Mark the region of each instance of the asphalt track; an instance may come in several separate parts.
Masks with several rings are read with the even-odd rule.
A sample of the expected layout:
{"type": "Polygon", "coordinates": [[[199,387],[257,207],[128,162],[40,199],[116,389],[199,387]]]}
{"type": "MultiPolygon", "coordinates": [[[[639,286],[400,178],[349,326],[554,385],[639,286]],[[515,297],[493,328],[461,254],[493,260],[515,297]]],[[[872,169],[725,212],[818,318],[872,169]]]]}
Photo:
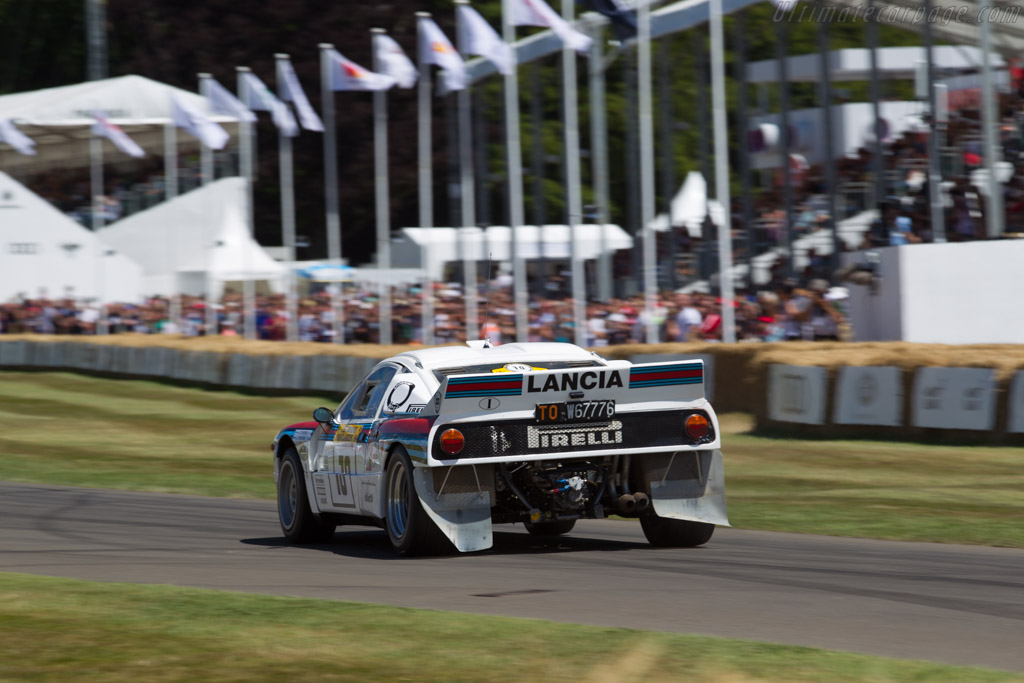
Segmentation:
{"type": "Polygon", "coordinates": [[[543,541],[530,537],[518,525],[496,527],[494,549],[476,554],[420,559],[397,559],[380,529],[342,527],[331,544],[298,548],[283,544],[273,503],[18,484],[0,483],[0,570],[106,581],[164,584],[388,604],[760,640],[1024,672],[1024,550],[881,541],[719,529],[710,543],[698,549],[655,549],[648,546],[637,523],[610,520],[581,522],[571,536],[543,541]]]}

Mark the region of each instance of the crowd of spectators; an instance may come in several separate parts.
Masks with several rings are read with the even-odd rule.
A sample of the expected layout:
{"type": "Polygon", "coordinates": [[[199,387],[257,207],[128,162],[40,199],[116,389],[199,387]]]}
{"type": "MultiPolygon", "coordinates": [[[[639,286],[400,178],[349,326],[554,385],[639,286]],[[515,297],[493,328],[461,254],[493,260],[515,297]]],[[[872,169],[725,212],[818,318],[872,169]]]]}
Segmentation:
{"type": "MultiPolygon", "coordinates": [[[[878,216],[857,249],[935,241],[928,173],[928,140],[933,128],[926,112],[898,137],[883,141],[881,165],[883,170],[882,202],[875,202],[875,149],[872,143],[837,161],[836,170],[839,188],[837,220],[866,209],[878,209],[878,216]],[[843,192],[843,188],[859,188],[857,192],[843,192]]],[[[954,242],[989,238],[987,211],[988,175],[982,140],[981,111],[977,99],[967,98],[963,107],[952,109],[940,135],[942,157],[940,194],[946,240],[954,242]]],[[[1009,91],[999,95],[996,105],[996,165],[1002,165],[1005,175],[998,187],[1004,198],[1004,234],[1024,235],[1024,70],[1015,64],[1011,69],[1009,91]]],[[[791,184],[794,207],[790,234],[795,238],[822,228],[828,221],[824,167],[820,165],[808,166],[793,162],[791,184]]],[[[773,189],[759,193],[755,201],[754,227],[761,245],[780,244],[785,226],[780,175],[773,189]]],[[[734,217],[741,213],[738,201],[733,206],[734,217]]]]}
{"type": "MultiPolygon", "coordinates": [[[[110,304],[102,311],[93,304],[81,305],[72,300],[27,299],[0,305],[0,333],[86,334],[121,333],[241,336],[244,332],[243,302],[238,294],[230,293],[214,306],[217,330],[208,329],[204,300],[186,296],[180,297],[180,318],[170,320],[171,303],[165,298],[152,298],[140,304],[110,304]]],[[[777,291],[740,291],[734,303],[737,337],[741,341],[762,341],[839,339],[845,328],[841,289],[831,288],[825,280],[812,280],[805,289],[787,281],[777,291]]],[[[722,337],[722,299],[708,294],[676,294],[665,292],[659,296],[653,314],[660,341],[720,341],[722,337]]],[[[643,298],[639,296],[586,304],[586,345],[593,347],[647,341],[643,298]]],[[[557,297],[531,300],[528,309],[528,341],[575,341],[572,299],[557,297]]],[[[345,343],[379,343],[381,324],[376,290],[349,288],[343,293],[345,343]]],[[[491,282],[479,301],[480,330],[471,338],[486,337],[497,343],[515,340],[515,316],[510,289],[491,282]]],[[[465,301],[456,283],[438,285],[435,296],[433,341],[438,345],[466,341],[465,301]]],[[[391,326],[393,343],[423,343],[421,296],[418,287],[393,289],[391,326]]],[[[299,341],[334,342],[334,317],[329,293],[321,292],[299,300],[297,328],[299,341]]],[[[288,316],[284,295],[270,295],[257,297],[257,337],[266,340],[286,340],[288,316]]]]}

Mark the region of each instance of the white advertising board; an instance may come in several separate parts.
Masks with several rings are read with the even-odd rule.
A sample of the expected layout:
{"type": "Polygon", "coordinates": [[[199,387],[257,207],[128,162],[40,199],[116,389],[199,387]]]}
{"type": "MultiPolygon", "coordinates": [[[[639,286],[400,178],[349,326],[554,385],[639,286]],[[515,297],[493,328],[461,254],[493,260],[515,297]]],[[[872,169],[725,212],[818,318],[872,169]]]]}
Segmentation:
{"type": "Polygon", "coordinates": [[[840,368],[835,390],[834,424],[854,424],[896,426],[902,425],[903,405],[903,389],[901,371],[898,367],[864,366],[866,367],[844,367],[840,368]]]}
{"type": "Polygon", "coordinates": [[[1014,376],[1011,382],[1009,396],[1007,422],[1007,431],[1017,433],[1024,432],[1024,371],[1018,371],[1014,376]]]}
{"type": "Polygon", "coordinates": [[[923,367],[917,369],[914,382],[912,409],[912,426],[946,429],[993,430],[995,421],[995,370],[987,368],[957,368],[923,367]]]}
{"type": "Polygon", "coordinates": [[[824,424],[826,395],[827,372],[826,368],[774,364],[769,368],[768,407],[769,418],[774,421],[810,424],[824,424]]]}

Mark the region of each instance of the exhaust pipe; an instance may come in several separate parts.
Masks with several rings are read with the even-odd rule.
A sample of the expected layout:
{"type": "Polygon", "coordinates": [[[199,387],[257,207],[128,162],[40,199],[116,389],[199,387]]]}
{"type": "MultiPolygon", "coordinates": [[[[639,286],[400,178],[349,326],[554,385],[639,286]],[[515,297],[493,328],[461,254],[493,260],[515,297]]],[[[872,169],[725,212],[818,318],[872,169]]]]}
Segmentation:
{"type": "Polygon", "coordinates": [[[633,495],[635,503],[635,512],[640,513],[646,510],[650,505],[650,498],[645,492],[638,492],[633,495]]]}
{"type": "Polygon", "coordinates": [[[636,498],[631,494],[622,494],[617,501],[617,507],[620,512],[627,514],[631,514],[635,511],[636,505],[636,498]]]}

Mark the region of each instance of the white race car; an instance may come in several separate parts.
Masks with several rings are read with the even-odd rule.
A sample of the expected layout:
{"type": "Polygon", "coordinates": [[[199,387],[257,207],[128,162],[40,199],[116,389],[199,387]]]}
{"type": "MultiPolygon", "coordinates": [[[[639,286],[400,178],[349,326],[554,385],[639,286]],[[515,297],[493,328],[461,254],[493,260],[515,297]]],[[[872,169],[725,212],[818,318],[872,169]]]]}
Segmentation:
{"type": "Polygon", "coordinates": [[[316,408],[313,422],[294,424],[280,431],[273,444],[279,515],[284,535],[294,543],[329,540],[340,523],[384,527],[396,552],[406,555],[482,550],[492,546],[492,524],[522,522],[532,535],[558,535],[570,532],[578,518],[638,517],[648,541],[657,546],[699,546],[711,538],[715,525],[728,525],[718,420],[703,391],[703,363],[699,360],[641,364],[606,359],[569,343],[527,343],[492,346],[484,340],[461,346],[408,351],[378,363],[335,409],[316,408]]]}

